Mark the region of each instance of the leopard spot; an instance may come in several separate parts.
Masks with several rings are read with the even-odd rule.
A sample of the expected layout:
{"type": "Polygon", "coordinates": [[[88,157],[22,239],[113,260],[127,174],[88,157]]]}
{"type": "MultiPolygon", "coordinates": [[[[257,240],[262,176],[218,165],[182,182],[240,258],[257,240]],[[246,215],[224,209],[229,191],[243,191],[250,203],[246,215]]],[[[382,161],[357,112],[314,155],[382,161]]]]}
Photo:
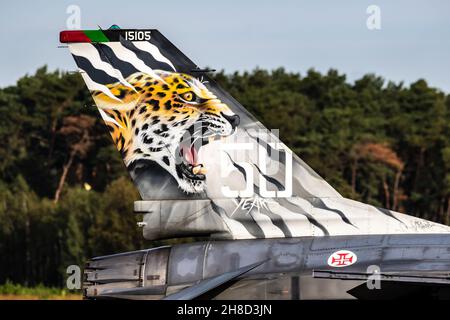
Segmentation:
{"type": "Polygon", "coordinates": [[[165,155],[162,159],[162,160],[168,167],[170,164],[170,162],[168,157],[166,156],[165,155]]]}
{"type": "Polygon", "coordinates": [[[153,111],[158,111],[160,109],[159,102],[158,100],[152,99],[149,102],[149,104],[153,106],[153,111]]]}
{"type": "Polygon", "coordinates": [[[145,105],[141,107],[139,113],[139,114],[143,114],[143,113],[147,112],[147,108],[145,105]]]}

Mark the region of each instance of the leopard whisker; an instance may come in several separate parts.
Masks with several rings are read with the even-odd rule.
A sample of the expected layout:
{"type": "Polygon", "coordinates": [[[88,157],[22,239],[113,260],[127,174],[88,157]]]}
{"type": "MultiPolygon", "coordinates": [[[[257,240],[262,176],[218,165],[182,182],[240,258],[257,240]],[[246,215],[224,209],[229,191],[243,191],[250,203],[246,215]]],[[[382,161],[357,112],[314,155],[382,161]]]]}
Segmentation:
{"type": "Polygon", "coordinates": [[[211,134],[205,134],[201,136],[196,137],[193,142],[192,142],[190,146],[192,147],[195,143],[197,140],[202,139],[208,138],[215,135],[214,132],[209,133],[211,134]]]}
{"type": "Polygon", "coordinates": [[[202,129],[207,128],[208,130],[208,127],[203,125],[202,126],[197,129],[197,130],[193,132],[192,137],[194,137],[200,134],[202,130],[202,129]]]}

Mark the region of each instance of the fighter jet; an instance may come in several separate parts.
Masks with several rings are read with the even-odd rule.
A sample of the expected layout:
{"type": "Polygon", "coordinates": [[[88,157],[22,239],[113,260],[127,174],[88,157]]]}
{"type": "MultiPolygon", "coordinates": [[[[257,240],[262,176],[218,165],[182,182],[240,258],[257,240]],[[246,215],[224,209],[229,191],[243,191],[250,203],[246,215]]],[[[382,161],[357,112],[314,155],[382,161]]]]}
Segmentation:
{"type": "Polygon", "coordinates": [[[237,101],[221,88],[210,76],[211,70],[201,68],[189,59],[157,30],[121,29],[115,26],[106,30],[70,30],[60,32],[60,41],[67,45],[107,128],[141,197],[134,205],[134,211],[144,217],[139,224],[145,239],[154,240],[187,237],[205,240],[92,258],[86,264],[84,272],[84,297],[88,299],[308,299],[387,299],[415,297],[450,298],[450,227],[344,198],[285,145],[281,142],[276,131],[267,129],[237,101]]]}

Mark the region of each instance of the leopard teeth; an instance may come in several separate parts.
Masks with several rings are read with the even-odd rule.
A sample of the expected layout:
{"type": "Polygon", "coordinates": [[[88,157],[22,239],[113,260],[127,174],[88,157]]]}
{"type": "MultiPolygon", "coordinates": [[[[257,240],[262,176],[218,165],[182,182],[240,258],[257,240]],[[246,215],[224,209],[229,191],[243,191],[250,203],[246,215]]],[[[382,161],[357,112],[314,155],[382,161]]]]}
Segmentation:
{"type": "Polygon", "coordinates": [[[198,165],[192,168],[192,173],[197,174],[206,174],[207,170],[202,165],[198,165]]]}

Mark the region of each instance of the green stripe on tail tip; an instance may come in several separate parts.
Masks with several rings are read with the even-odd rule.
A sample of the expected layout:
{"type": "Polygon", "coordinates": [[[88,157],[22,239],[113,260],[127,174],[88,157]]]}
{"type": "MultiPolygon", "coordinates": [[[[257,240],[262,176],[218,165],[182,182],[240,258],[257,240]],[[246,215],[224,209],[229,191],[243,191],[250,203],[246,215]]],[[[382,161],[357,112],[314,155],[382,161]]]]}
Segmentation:
{"type": "Polygon", "coordinates": [[[109,42],[109,40],[103,32],[102,30],[84,30],[85,35],[93,42],[109,42]]]}

